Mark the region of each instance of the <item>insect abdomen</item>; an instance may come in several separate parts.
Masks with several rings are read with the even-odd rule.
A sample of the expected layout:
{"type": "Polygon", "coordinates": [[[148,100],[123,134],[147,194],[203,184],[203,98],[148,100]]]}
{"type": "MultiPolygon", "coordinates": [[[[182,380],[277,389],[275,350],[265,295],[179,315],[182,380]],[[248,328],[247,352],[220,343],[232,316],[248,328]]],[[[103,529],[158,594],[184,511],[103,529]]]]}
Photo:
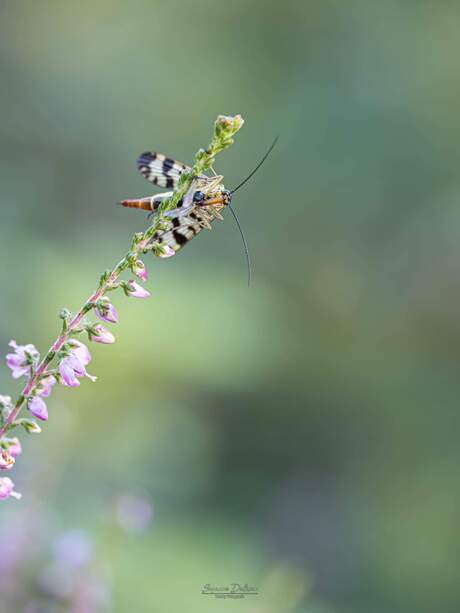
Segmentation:
{"type": "Polygon", "coordinates": [[[119,203],[122,206],[130,208],[134,208],[149,211],[155,211],[158,207],[162,200],[160,198],[156,199],[155,197],[147,197],[139,199],[130,199],[124,200],[119,203]]]}

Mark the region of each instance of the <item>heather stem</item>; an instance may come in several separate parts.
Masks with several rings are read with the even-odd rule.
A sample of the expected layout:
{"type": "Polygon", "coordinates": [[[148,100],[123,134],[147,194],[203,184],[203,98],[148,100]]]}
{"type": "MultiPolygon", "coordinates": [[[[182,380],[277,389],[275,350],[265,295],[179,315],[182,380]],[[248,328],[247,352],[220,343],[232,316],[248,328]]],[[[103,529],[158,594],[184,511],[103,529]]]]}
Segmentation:
{"type": "Polygon", "coordinates": [[[164,200],[151,225],[142,233],[137,234],[133,237],[131,249],[109,273],[104,275],[97,290],[91,295],[49,349],[23,389],[13,408],[0,429],[0,440],[8,430],[15,426],[15,422],[24,404],[42,378],[47,374],[47,367],[77,329],[85,316],[117,281],[120,275],[131,266],[131,261],[152,248],[151,240],[164,221],[167,212],[175,208],[180,199],[184,197],[192,185],[194,179],[213,167],[216,155],[233,143],[232,136],[244,125],[241,116],[230,117],[218,116],[214,126],[214,136],[207,149],[200,149],[196,155],[194,164],[191,171],[182,175],[178,187],[169,199],[164,200]]]}

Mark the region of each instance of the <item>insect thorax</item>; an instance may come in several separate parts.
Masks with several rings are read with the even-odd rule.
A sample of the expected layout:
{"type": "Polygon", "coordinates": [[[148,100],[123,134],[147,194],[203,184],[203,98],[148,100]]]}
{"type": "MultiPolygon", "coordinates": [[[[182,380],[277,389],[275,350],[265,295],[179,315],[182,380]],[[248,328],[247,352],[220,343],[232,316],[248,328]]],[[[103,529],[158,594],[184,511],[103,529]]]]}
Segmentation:
{"type": "Polygon", "coordinates": [[[216,209],[220,210],[231,202],[231,192],[225,188],[222,182],[223,177],[219,175],[211,178],[205,177],[199,179],[197,183],[198,189],[195,190],[193,198],[194,203],[198,206],[211,206],[216,209]]]}

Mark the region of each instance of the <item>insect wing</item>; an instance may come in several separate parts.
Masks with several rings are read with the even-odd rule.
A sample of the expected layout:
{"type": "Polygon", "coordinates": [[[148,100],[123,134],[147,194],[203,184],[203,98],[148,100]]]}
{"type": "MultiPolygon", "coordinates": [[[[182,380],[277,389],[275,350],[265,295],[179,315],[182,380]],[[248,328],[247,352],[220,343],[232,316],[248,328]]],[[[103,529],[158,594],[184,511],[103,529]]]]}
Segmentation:
{"type": "Polygon", "coordinates": [[[151,152],[145,152],[138,157],[137,162],[138,168],[142,175],[150,182],[163,188],[174,189],[177,185],[181,175],[184,171],[188,171],[191,169],[184,164],[167,157],[159,153],[151,152]]]}
{"type": "Polygon", "coordinates": [[[188,191],[182,199],[177,203],[177,208],[165,213],[165,217],[174,218],[187,216],[196,206],[193,200],[195,192],[196,186],[195,180],[188,191]]]}
{"type": "Polygon", "coordinates": [[[210,229],[210,222],[214,219],[221,217],[209,207],[203,207],[199,209],[195,207],[185,216],[179,216],[172,219],[165,230],[156,233],[153,240],[164,246],[170,246],[176,253],[185,245],[204,228],[210,229]]]}
{"type": "Polygon", "coordinates": [[[161,245],[171,247],[176,252],[178,251],[203,229],[203,226],[197,221],[192,220],[190,217],[177,217],[172,220],[168,229],[154,236],[154,240],[161,245]]]}

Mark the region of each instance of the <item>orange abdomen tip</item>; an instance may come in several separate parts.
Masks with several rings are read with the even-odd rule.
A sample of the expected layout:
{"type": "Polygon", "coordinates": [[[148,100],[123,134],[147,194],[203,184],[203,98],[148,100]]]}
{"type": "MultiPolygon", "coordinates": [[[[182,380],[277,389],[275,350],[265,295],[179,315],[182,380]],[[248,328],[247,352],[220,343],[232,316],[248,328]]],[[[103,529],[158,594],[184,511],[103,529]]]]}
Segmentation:
{"type": "Polygon", "coordinates": [[[152,211],[152,207],[151,198],[147,198],[145,199],[129,199],[121,201],[118,204],[122,206],[130,208],[134,208],[148,211],[152,211]]]}

